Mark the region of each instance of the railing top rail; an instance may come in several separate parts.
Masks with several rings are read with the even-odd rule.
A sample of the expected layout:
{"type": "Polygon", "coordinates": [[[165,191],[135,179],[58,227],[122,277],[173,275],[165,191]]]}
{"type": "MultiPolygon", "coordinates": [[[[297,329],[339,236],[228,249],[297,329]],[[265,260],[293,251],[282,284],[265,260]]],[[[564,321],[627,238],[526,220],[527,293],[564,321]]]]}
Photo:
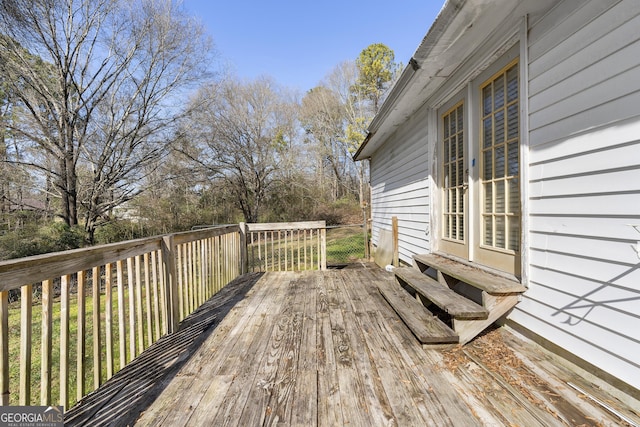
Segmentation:
{"type": "Polygon", "coordinates": [[[255,231],[268,231],[291,230],[296,230],[317,229],[326,228],[326,221],[322,220],[322,221],[291,222],[275,223],[248,223],[246,224],[248,231],[252,232],[255,231]]]}
{"type": "MultiPolygon", "coordinates": [[[[98,266],[161,249],[163,235],[72,250],[45,254],[11,260],[0,261],[0,292],[18,288],[26,284],[38,283],[44,280],[91,269],[98,266]]],[[[238,230],[238,225],[171,234],[175,243],[179,244],[224,234],[238,230]]]]}
{"type": "Polygon", "coordinates": [[[175,244],[180,244],[189,243],[189,242],[230,233],[239,231],[239,226],[236,224],[232,225],[218,226],[213,226],[209,228],[200,229],[173,234],[175,244]]]}
{"type": "Polygon", "coordinates": [[[98,265],[102,265],[122,259],[160,249],[162,237],[152,237],[97,246],[39,255],[0,262],[0,291],[5,291],[21,287],[26,284],[35,283],[48,279],[89,269],[98,265]]]}

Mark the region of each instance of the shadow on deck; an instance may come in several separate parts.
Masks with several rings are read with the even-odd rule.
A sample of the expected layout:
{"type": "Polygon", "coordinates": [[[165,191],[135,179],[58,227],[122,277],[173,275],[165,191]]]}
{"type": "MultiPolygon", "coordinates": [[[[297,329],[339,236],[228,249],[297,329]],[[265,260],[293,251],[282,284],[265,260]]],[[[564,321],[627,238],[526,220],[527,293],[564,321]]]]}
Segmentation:
{"type": "Polygon", "coordinates": [[[252,273],[240,277],[224,288],[184,320],[175,334],[165,335],[99,388],[85,397],[65,414],[65,425],[132,425],[136,419],[159,395],[190,357],[216,328],[228,313],[238,302],[243,300],[249,290],[259,281],[264,273],[252,273]]]}
{"type": "Polygon", "coordinates": [[[185,320],[176,334],[162,338],[100,388],[67,412],[64,425],[230,425],[247,426],[275,424],[314,426],[363,425],[493,425],[562,426],[587,425],[631,425],[639,419],[632,409],[637,401],[600,388],[593,377],[505,327],[494,329],[463,347],[455,346],[445,349],[424,349],[378,292],[375,282],[394,280],[392,275],[368,264],[353,268],[314,272],[248,274],[234,281],[185,320]]]}

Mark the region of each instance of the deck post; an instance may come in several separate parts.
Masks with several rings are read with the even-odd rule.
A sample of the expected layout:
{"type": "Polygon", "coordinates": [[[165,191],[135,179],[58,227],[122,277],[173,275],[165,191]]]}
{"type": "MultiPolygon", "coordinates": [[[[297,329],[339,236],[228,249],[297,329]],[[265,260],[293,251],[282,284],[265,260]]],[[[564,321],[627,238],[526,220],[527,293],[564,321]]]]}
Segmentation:
{"type": "Polygon", "coordinates": [[[392,262],[393,266],[398,267],[399,265],[399,254],[398,235],[399,237],[398,228],[398,220],[397,216],[392,216],[392,235],[393,255],[392,262]]]}
{"type": "Polygon", "coordinates": [[[240,244],[240,275],[247,273],[248,269],[248,252],[247,229],[247,224],[243,222],[239,222],[240,244]]]}
{"type": "Polygon", "coordinates": [[[366,205],[364,203],[363,205],[363,210],[362,208],[363,216],[363,234],[364,240],[363,238],[364,244],[364,257],[368,262],[370,259],[370,254],[368,226],[367,215],[366,205]]]}
{"type": "Polygon", "coordinates": [[[175,261],[175,247],[173,235],[162,236],[162,258],[165,277],[165,293],[166,297],[165,301],[168,320],[168,334],[177,331],[179,322],[179,307],[177,283],[177,277],[175,261]]]}
{"type": "Polygon", "coordinates": [[[9,381],[10,377],[9,356],[9,325],[8,321],[9,317],[8,304],[8,291],[2,291],[0,294],[0,372],[0,406],[8,406],[10,402],[9,400],[10,394],[9,381]]]}
{"type": "Polygon", "coordinates": [[[326,221],[322,221],[320,232],[320,255],[319,253],[320,261],[320,269],[324,271],[327,269],[327,250],[326,227],[326,221]]]}

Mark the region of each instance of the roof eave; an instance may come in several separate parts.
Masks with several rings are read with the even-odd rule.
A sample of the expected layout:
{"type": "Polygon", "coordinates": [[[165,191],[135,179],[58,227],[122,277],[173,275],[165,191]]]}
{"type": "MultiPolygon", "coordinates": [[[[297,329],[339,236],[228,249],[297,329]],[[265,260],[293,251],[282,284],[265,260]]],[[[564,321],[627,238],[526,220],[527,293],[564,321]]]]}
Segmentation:
{"type": "Polygon", "coordinates": [[[367,129],[368,133],[356,152],[352,158],[356,161],[368,159],[377,147],[368,147],[369,143],[389,114],[397,105],[405,90],[410,84],[415,75],[421,67],[421,63],[428,58],[433,48],[437,45],[445,31],[466,2],[466,0],[447,0],[427,33],[404,69],[400,77],[391,89],[387,97],[383,103],[379,111],[372,120],[367,129]]]}

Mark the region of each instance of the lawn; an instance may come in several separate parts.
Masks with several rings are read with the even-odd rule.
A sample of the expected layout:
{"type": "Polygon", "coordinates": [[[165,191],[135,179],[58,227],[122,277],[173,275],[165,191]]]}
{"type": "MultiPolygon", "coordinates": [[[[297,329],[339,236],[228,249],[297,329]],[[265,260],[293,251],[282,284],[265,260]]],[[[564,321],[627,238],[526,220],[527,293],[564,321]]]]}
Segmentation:
{"type": "MultiPolygon", "coordinates": [[[[20,302],[10,304],[9,311],[9,350],[10,372],[10,405],[19,405],[19,391],[20,357],[20,302]]],[[[41,301],[32,305],[32,337],[31,398],[30,405],[37,405],[41,404],[41,352],[42,308],[41,301]]],[[[70,295],[69,309],[69,371],[68,385],[69,407],[73,406],[77,400],[77,376],[78,306],[77,295],[70,295]]],[[[51,390],[51,403],[58,403],[60,399],[60,318],[61,304],[58,297],[53,303],[52,355],[51,390]]],[[[92,323],[93,313],[93,298],[89,291],[85,299],[85,316],[86,320],[85,335],[85,368],[84,381],[85,393],[94,389],[93,357],[93,339],[96,329],[92,323]]],[[[112,320],[113,352],[113,364],[114,374],[120,367],[120,361],[118,315],[118,302],[116,288],[113,288],[113,316],[112,320]]],[[[101,353],[101,383],[107,380],[107,358],[105,340],[106,329],[105,318],[105,308],[106,295],[100,294],[100,323],[101,353]]],[[[125,286],[125,325],[128,320],[128,290],[125,286]]],[[[128,354],[129,341],[125,341],[128,354]]],[[[145,321],[145,334],[147,325],[145,321]]]]}

